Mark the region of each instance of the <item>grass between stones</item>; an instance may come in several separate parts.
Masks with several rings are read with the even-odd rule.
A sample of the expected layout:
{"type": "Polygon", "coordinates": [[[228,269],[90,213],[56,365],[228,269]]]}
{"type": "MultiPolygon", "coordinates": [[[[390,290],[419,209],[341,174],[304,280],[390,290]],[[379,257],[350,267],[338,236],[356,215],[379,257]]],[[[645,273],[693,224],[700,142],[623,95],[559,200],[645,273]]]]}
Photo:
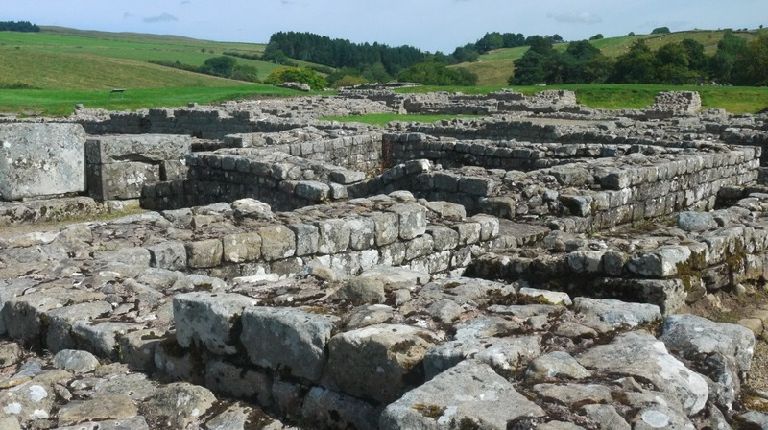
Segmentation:
{"type": "Polygon", "coordinates": [[[376,126],[384,126],[393,121],[412,122],[433,123],[443,120],[447,120],[459,118],[478,118],[482,116],[474,115],[426,114],[400,114],[388,112],[389,113],[375,113],[358,115],[342,116],[330,116],[322,117],[321,120],[344,122],[355,122],[368,124],[376,126]]]}
{"type": "Polygon", "coordinates": [[[469,86],[425,86],[401,88],[395,91],[402,93],[417,93],[439,91],[462,92],[468,94],[484,94],[506,88],[529,95],[548,89],[566,89],[575,91],[579,102],[587,107],[616,109],[625,108],[644,108],[652,105],[657,94],[662,91],[697,91],[701,94],[703,106],[707,108],[723,108],[732,113],[755,113],[768,108],[768,87],[718,86],[683,85],[649,84],[563,84],[543,86],[515,86],[489,85],[469,86]]]}

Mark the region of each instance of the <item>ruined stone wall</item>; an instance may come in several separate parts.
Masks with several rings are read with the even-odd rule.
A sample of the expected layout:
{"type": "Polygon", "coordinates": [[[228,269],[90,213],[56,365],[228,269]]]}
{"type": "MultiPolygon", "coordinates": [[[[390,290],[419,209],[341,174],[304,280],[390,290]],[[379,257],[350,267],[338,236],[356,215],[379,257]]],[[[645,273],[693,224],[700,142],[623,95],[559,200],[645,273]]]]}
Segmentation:
{"type": "Polygon", "coordinates": [[[82,122],[87,133],[92,134],[182,134],[207,139],[223,139],[226,135],[234,133],[267,132],[281,131],[301,127],[302,123],[295,123],[291,121],[274,121],[261,120],[248,111],[237,111],[232,113],[219,109],[151,109],[147,111],[113,113],[107,121],[86,121],[82,122]]]}
{"type": "Polygon", "coordinates": [[[453,168],[465,166],[478,166],[490,169],[497,169],[527,171],[541,169],[583,160],[601,157],[610,157],[628,154],[631,149],[631,145],[583,144],[564,145],[557,143],[537,143],[510,141],[493,141],[475,140],[471,141],[439,140],[421,133],[391,134],[383,135],[382,143],[385,152],[388,156],[386,162],[390,164],[396,164],[415,159],[427,159],[446,168],[453,168]]]}
{"type": "Polygon", "coordinates": [[[88,194],[95,199],[102,201],[139,199],[143,184],[182,179],[186,177],[185,157],[191,153],[192,137],[184,135],[153,134],[155,135],[108,135],[88,138],[85,145],[86,185],[88,194]]]}
{"type": "Polygon", "coordinates": [[[513,280],[524,280],[534,287],[568,291],[572,293],[659,304],[665,312],[672,313],[689,302],[721,289],[730,289],[741,283],[764,282],[768,277],[768,223],[754,215],[768,205],[764,194],[754,194],[729,208],[712,212],[682,212],[677,216],[678,236],[658,238],[663,243],[655,245],[652,241],[645,249],[630,250],[624,245],[620,231],[615,237],[609,234],[606,239],[607,246],[601,249],[566,251],[566,245],[555,235],[544,239],[538,254],[529,252],[525,255],[507,252],[484,255],[472,263],[470,273],[513,280]]]}

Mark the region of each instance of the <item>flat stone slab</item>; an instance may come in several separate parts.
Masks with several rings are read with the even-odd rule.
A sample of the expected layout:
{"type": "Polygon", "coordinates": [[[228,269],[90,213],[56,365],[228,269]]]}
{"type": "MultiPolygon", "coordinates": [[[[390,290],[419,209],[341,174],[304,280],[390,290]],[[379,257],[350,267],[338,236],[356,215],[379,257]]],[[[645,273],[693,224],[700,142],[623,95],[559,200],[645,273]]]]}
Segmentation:
{"type": "Polygon", "coordinates": [[[17,124],[0,124],[0,179],[0,200],[14,201],[23,199],[83,192],[85,188],[84,154],[85,132],[80,124],[45,124],[19,123],[17,124]]]}
{"type": "Polygon", "coordinates": [[[509,422],[522,417],[541,417],[546,414],[540,407],[517,392],[512,384],[496,373],[487,365],[470,361],[466,361],[442,373],[418,388],[407,393],[384,410],[379,422],[379,428],[383,430],[414,429],[454,429],[463,428],[506,429],[509,422]]]}

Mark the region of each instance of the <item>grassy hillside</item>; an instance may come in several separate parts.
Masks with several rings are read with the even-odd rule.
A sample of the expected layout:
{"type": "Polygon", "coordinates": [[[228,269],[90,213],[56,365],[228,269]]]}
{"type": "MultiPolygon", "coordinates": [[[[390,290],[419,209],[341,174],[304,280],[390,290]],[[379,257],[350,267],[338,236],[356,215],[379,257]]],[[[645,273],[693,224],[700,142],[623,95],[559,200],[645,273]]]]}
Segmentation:
{"type": "MultiPolygon", "coordinates": [[[[148,63],[153,60],[176,61],[192,65],[201,65],[207,59],[232,51],[251,55],[262,53],[265,45],[207,41],[181,37],[80,31],[53,27],[43,27],[41,33],[24,33],[0,32],[0,54],[4,60],[0,66],[0,84],[21,83],[40,88],[61,89],[89,89],[117,87],[141,88],[179,86],[211,86],[234,85],[232,81],[187,72],[148,63]]],[[[256,67],[260,78],[266,77],[276,66],[272,63],[237,58],[238,62],[256,67]]]]}
{"type": "MultiPolygon", "coordinates": [[[[701,95],[704,108],[723,108],[733,113],[754,113],[768,108],[768,87],[708,86],[684,85],[649,84],[562,84],[564,85],[534,86],[514,86],[510,88],[530,95],[545,89],[569,89],[575,91],[579,102],[587,106],[597,108],[643,108],[652,105],[655,97],[660,91],[679,90],[698,91],[701,95]]],[[[444,87],[426,86],[402,88],[395,91],[403,93],[441,91],[463,92],[469,94],[483,94],[506,87],[502,85],[486,85],[467,87],[444,87]]]]}
{"type": "MultiPolygon", "coordinates": [[[[679,42],[687,38],[693,39],[705,45],[705,52],[710,55],[715,52],[718,43],[722,38],[724,33],[720,31],[688,31],[661,35],[645,35],[612,37],[591,41],[594,46],[600,49],[606,56],[616,57],[628,51],[632,44],[639,39],[644,39],[651,49],[656,50],[666,43],[679,42]]],[[[514,72],[514,61],[522,57],[529,47],[517,47],[495,50],[479,57],[478,61],[458,64],[450,67],[463,67],[477,74],[479,78],[478,85],[505,85],[508,79],[514,72]]],[[[755,36],[752,32],[736,32],[737,35],[750,39],[755,36]]],[[[566,50],[567,43],[555,44],[555,49],[566,50]]]]}

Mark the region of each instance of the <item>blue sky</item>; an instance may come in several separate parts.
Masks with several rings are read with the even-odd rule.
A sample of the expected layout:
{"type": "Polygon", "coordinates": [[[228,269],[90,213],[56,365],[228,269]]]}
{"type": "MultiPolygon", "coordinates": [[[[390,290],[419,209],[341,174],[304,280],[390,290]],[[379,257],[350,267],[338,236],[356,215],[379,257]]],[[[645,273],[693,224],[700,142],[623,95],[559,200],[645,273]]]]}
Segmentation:
{"type": "Polygon", "coordinates": [[[39,24],[67,26],[84,29],[182,35],[216,40],[266,42],[271,34],[278,31],[306,31],[359,41],[377,41],[392,44],[410,44],[423,49],[450,51],[491,31],[531,34],[559,34],[570,40],[585,38],[598,33],[608,35],[623,35],[630,32],[645,33],[656,27],[667,26],[674,30],[732,28],[755,28],[761,24],[768,26],[768,0],[418,0],[0,0],[0,20],[29,20],[39,24]]]}

